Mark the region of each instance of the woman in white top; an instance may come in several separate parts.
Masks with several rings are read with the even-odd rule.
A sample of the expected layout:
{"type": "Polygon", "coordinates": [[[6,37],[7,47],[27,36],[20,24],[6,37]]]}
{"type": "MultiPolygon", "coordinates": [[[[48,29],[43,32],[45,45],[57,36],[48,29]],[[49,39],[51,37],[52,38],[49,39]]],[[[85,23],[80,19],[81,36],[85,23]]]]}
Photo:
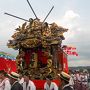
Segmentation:
{"type": "Polygon", "coordinates": [[[51,81],[52,79],[52,78],[49,74],[46,78],[46,81],[44,85],[44,90],[58,90],[58,86],[56,85],[57,84],[51,81]]]}
{"type": "Polygon", "coordinates": [[[0,84],[0,90],[11,90],[11,85],[8,78],[6,76],[7,73],[3,70],[1,70],[0,73],[0,79],[2,80],[0,84]]]}
{"type": "Polygon", "coordinates": [[[23,85],[23,90],[36,90],[36,87],[34,83],[32,83],[34,82],[30,80],[30,75],[27,73],[26,72],[23,78],[24,78],[24,81],[22,85],[23,85]]]}

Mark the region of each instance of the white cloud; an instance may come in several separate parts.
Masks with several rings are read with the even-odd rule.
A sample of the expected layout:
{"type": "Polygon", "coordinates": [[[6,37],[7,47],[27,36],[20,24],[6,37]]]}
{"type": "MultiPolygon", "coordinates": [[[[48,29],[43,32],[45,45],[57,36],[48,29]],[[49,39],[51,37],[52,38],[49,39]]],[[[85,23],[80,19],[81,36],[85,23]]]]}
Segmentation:
{"type": "Polygon", "coordinates": [[[67,27],[71,29],[74,27],[78,26],[78,23],[80,16],[77,12],[76,14],[73,10],[69,10],[65,12],[65,14],[62,19],[62,24],[67,27]]]}
{"type": "Polygon", "coordinates": [[[71,21],[76,19],[80,17],[80,15],[76,13],[72,10],[67,10],[69,11],[66,11],[64,16],[64,20],[68,21],[72,20],[71,21]]]}
{"type": "Polygon", "coordinates": [[[68,61],[70,67],[71,66],[90,66],[90,62],[87,62],[90,60],[87,58],[88,56],[86,58],[87,52],[83,54],[83,51],[81,51],[83,49],[81,48],[85,49],[83,48],[82,44],[83,46],[82,42],[80,42],[82,40],[82,36],[86,34],[84,33],[87,31],[83,32],[81,31],[83,30],[81,24],[80,26],[80,21],[79,21],[81,17],[80,16],[79,14],[71,10],[68,11],[66,11],[62,19],[62,23],[61,21],[62,25],[63,26],[69,29],[68,32],[67,31],[64,35],[66,40],[65,40],[63,44],[66,44],[64,43],[69,44],[75,44],[76,48],[78,45],[79,52],[80,52],[80,56],[79,56],[75,58],[70,56],[70,58],[68,58],[69,62],[68,61]],[[81,56],[85,56],[83,57],[81,59],[81,56]],[[78,43],[79,42],[79,45],[78,43]]]}
{"type": "Polygon", "coordinates": [[[80,15],[72,10],[67,10],[69,11],[66,11],[63,17],[61,22],[62,26],[63,26],[69,29],[67,33],[66,33],[63,35],[67,38],[66,39],[74,38],[75,34],[81,30],[79,22],[80,15]]]}

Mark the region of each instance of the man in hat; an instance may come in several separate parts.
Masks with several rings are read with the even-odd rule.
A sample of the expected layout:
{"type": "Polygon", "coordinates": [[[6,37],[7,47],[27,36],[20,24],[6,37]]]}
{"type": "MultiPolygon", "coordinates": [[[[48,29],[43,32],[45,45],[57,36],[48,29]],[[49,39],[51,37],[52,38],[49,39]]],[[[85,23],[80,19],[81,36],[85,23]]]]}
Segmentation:
{"type": "Polygon", "coordinates": [[[0,73],[0,79],[1,81],[0,86],[0,90],[10,90],[11,88],[11,86],[8,78],[7,77],[7,73],[3,70],[1,70],[0,73]]]}
{"type": "Polygon", "coordinates": [[[62,71],[60,74],[59,74],[62,86],[62,90],[73,90],[72,86],[69,84],[69,81],[71,77],[70,75],[62,71]]]}
{"type": "Polygon", "coordinates": [[[23,88],[19,82],[18,83],[19,74],[15,73],[16,72],[11,72],[10,76],[9,74],[11,86],[11,90],[23,90],[23,88]]]}
{"type": "Polygon", "coordinates": [[[56,83],[52,82],[52,78],[51,75],[49,75],[46,77],[46,81],[44,85],[44,90],[58,90],[58,85],[57,87],[56,83]]]}
{"type": "Polygon", "coordinates": [[[32,83],[34,82],[30,80],[30,74],[27,72],[26,72],[23,77],[24,78],[24,82],[22,83],[23,89],[24,90],[36,90],[36,87],[34,83],[32,83]]]}

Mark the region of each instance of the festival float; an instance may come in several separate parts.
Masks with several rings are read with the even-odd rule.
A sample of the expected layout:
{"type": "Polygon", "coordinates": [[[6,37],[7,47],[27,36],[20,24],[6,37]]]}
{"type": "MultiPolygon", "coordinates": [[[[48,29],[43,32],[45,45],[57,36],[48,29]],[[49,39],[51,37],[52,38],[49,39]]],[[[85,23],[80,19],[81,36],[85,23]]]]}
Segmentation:
{"type": "Polygon", "coordinates": [[[22,25],[15,29],[16,30],[14,34],[12,36],[12,40],[9,40],[7,44],[8,47],[19,51],[19,52],[16,58],[17,69],[18,73],[24,74],[26,72],[30,73],[31,79],[32,80],[33,80],[37,88],[37,90],[43,90],[43,86],[45,81],[45,79],[47,75],[51,75],[53,79],[54,82],[58,85],[59,85],[59,81],[57,80],[56,79],[56,75],[62,71],[68,72],[67,54],[63,51],[62,46],[62,40],[64,40],[65,39],[63,33],[68,31],[68,29],[61,27],[63,26],[58,26],[55,22],[51,23],[46,22],[46,20],[48,16],[51,12],[54,7],[54,5],[51,9],[43,21],[40,21],[40,20],[36,15],[31,5],[28,0],[27,1],[28,3],[35,16],[35,19],[31,18],[28,20],[21,18],[11,14],[5,13],[6,14],[23,20],[26,21],[26,22],[22,24],[22,25]]]}

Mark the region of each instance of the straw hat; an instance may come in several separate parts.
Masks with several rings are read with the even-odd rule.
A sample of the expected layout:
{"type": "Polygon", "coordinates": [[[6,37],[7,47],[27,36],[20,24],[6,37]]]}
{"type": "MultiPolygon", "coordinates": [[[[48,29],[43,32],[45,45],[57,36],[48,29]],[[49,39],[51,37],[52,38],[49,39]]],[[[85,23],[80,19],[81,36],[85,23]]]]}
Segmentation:
{"type": "Polygon", "coordinates": [[[14,79],[18,79],[20,75],[19,74],[15,72],[11,72],[11,74],[9,74],[9,78],[10,77],[14,79]]]}
{"type": "Polygon", "coordinates": [[[65,72],[62,71],[60,74],[58,74],[59,77],[65,81],[69,82],[71,76],[65,72]]]}

